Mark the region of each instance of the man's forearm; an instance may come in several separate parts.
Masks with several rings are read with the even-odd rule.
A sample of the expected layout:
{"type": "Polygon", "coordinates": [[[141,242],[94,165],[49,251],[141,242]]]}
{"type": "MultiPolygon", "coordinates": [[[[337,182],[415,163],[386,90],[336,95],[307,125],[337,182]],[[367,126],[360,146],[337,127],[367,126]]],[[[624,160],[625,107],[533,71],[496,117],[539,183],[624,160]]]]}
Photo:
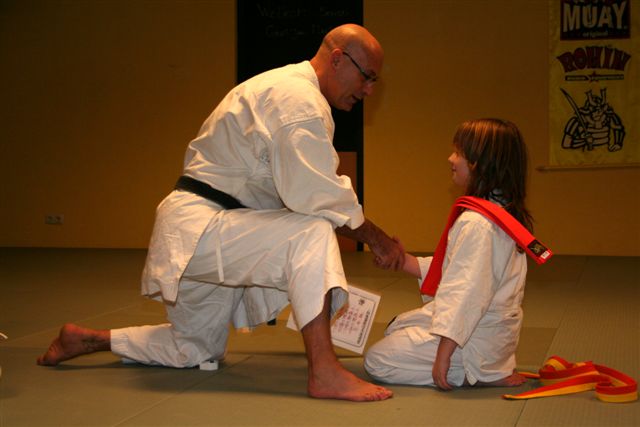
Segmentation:
{"type": "Polygon", "coordinates": [[[369,220],[365,219],[364,223],[359,227],[355,229],[352,229],[347,226],[344,226],[336,228],[336,233],[343,236],[366,244],[372,247],[380,243],[381,238],[388,237],[385,232],[369,220]]]}
{"type": "Polygon", "coordinates": [[[359,227],[352,230],[345,226],[336,228],[336,232],[341,235],[367,244],[375,256],[374,263],[381,268],[397,270],[401,268],[404,264],[404,250],[397,240],[390,238],[384,231],[369,220],[365,218],[365,222],[359,227]]]}

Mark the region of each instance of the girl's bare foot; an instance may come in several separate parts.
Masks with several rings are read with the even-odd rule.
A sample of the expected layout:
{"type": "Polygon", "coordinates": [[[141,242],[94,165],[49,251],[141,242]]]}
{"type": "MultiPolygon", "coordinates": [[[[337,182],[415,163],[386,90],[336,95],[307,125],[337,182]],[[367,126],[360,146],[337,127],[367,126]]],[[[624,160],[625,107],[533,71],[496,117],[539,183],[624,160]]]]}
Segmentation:
{"type": "Polygon", "coordinates": [[[39,365],[51,366],[55,366],[61,362],[75,357],[80,355],[92,353],[98,351],[103,351],[110,350],[110,330],[95,330],[83,328],[69,323],[64,325],[61,329],[58,337],[54,339],[47,351],[36,360],[39,365]]]}
{"type": "Polygon", "coordinates": [[[515,387],[520,385],[526,382],[526,378],[514,371],[511,375],[501,379],[495,381],[483,383],[484,382],[478,382],[474,385],[481,386],[504,387],[515,387]]]}

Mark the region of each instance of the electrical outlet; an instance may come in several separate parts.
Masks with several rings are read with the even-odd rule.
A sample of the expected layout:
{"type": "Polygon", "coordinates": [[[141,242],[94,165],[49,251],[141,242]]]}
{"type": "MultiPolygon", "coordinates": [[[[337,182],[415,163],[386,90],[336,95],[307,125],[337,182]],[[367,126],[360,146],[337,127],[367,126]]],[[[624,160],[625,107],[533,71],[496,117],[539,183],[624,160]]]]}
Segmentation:
{"type": "Polygon", "coordinates": [[[50,225],[62,225],[64,222],[64,215],[62,214],[46,214],[45,217],[45,224],[50,225]]]}

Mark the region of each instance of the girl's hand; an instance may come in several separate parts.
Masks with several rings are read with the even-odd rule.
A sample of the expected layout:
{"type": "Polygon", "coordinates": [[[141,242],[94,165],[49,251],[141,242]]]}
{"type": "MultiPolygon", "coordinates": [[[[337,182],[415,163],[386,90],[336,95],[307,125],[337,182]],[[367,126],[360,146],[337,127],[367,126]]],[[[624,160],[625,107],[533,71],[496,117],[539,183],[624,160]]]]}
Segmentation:
{"type": "Polygon", "coordinates": [[[453,387],[447,382],[447,376],[450,366],[451,355],[452,355],[457,347],[457,343],[448,337],[441,336],[436,355],[435,361],[432,370],[432,375],[435,385],[442,390],[451,390],[453,387]]]}
{"type": "Polygon", "coordinates": [[[444,390],[452,390],[453,387],[447,382],[447,375],[450,365],[450,358],[440,357],[436,357],[432,370],[432,374],[435,384],[439,389],[444,390]]]}

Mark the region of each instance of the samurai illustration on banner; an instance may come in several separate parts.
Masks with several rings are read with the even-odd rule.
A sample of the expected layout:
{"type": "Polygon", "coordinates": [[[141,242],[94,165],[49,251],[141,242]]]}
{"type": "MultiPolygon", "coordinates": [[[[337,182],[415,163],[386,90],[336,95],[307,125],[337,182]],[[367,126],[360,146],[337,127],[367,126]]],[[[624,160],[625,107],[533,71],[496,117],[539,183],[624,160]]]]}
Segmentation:
{"type": "Polygon", "coordinates": [[[631,8],[631,0],[550,0],[550,48],[549,115],[550,165],[555,166],[633,165],[640,164],[640,108],[638,60],[638,7],[631,8]]]}

